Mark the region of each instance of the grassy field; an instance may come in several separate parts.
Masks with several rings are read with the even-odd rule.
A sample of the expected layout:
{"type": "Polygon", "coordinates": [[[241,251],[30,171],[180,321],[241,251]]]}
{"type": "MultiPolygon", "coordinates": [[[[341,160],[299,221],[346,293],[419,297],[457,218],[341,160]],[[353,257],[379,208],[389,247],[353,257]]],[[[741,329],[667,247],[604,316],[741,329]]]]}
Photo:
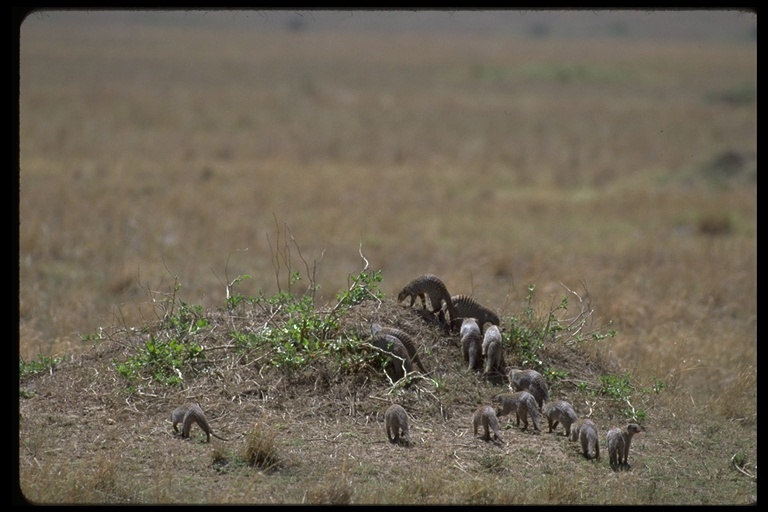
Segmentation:
{"type": "MultiPolygon", "coordinates": [[[[756,502],[756,40],[698,40],[642,39],[618,36],[610,38],[561,38],[536,32],[345,31],[243,19],[228,26],[186,21],[100,23],[81,16],[56,14],[31,16],[22,26],[20,51],[19,348],[20,364],[55,356],[77,367],[104,347],[104,331],[151,326],[166,294],[210,312],[225,305],[227,285],[240,276],[236,289],[245,297],[275,294],[294,270],[317,287],[317,307],[331,306],[363,267],[362,255],[383,278],[379,288],[391,300],[408,280],[427,271],[441,277],[452,293],[470,294],[508,318],[522,315],[532,285],[537,309],[546,312],[563,297],[588,299],[594,323],[618,332],[599,346],[600,358],[616,361],[641,390],[665,382],[663,395],[644,405],[651,427],[642,444],[647,463],[617,477],[603,465],[575,484],[537,476],[536,486],[495,495],[480,484],[484,469],[501,479],[491,446],[477,471],[460,465],[468,486],[447,499],[401,490],[376,501],[379,472],[360,462],[365,446],[346,459],[332,450],[309,475],[296,468],[277,477],[216,474],[214,487],[184,494],[182,481],[210,478],[213,470],[190,453],[190,475],[159,476],[164,488],[144,495],[128,485],[113,499],[86,470],[85,460],[112,477],[110,491],[126,474],[161,475],[165,469],[147,440],[167,434],[165,399],[195,398],[227,418],[238,410],[225,392],[211,396],[190,383],[173,391],[158,389],[145,418],[130,417],[133,425],[156,422],[129,451],[132,465],[147,462],[141,472],[111,460],[113,445],[78,439],[74,426],[91,406],[72,392],[58,404],[55,377],[78,379],[66,371],[21,380],[20,471],[25,497],[43,501],[237,502],[268,501],[301,502],[301,483],[282,481],[335,473],[352,487],[347,502],[644,503],[703,504],[756,502]],[[51,484],[66,462],[56,444],[79,446],[73,481],[51,484]],[[751,480],[730,463],[736,454],[755,479],[751,480]],[[593,496],[584,490],[606,478],[614,479],[593,496]],[[651,459],[651,453],[668,447],[682,451],[651,459]]],[[[120,407],[149,400],[99,383],[105,417],[112,420],[120,407]]],[[[428,405],[406,395],[426,432],[453,431],[454,423],[431,423],[428,405]]],[[[299,419],[289,397],[277,407],[259,401],[258,413],[299,419]]],[[[443,488],[429,481],[430,467],[416,449],[409,450],[423,487],[443,488]]],[[[433,361],[452,369],[450,342],[434,342],[433,361]]],[[[595,417],[618,424],[622,409],[606,403],[595,417]]],[[[458,393],[442,399],[458,408],[481,396],[458,393]]],[[[325,429],[339,419],[328,412],[321,421],[325,429]]],[[[583,404],[578,389],[558,388],[583,404]]],[[[218,330],[211,339],[226,345],[230,338],[218,330]]],[[[386,385],[369,389],[371,396],[383,397],[386,385]]],[[[480,382],[477,393],[492,393],[493,387],[480,382]]],[[[465,375],[455,385],[476,385],[465,375]]],[[[348,413],[354,423],[369,415],[348,413]]],[[[249,430],[232,419],[231,430],[249,430]]],[[[320,488],[313,501],[328,501],[320,488]]],[[[292,437],[299,454],[304,441],[292,437]]]]}

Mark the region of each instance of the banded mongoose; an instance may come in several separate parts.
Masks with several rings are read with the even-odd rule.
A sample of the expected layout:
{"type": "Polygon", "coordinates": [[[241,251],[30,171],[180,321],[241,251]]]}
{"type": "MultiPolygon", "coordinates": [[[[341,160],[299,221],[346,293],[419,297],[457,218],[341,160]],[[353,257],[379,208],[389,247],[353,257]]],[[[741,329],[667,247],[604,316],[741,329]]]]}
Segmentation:
{"type": "Polygon", "coordinates": [[[502,337],[499,328],[495,325],[491,325],[485,332],[482,345],[482,354],[485,359],[485,366],[484,375],[489,376],[493,376],[499,374],[503,375],[503,371],[505,364],[503,354],[502,337]]]}
{"type": "Polygon", "coordinates": [[[617,471],[622,468],[628,468],[628,458],[632,437],[636,434],[644,430],[641,426],[635,423],[630,423],[623,430],[617,427],[610,429],[607,433],[607,443],[609,454],[610,464],[613,470],[617,471]]]}
{"type": "Polygon", "coordinates": [[[597,427],[591,419],[587,418],[579,418],[571,427],[571,441],[579,441],[581,446],[582,453],[586,459],[591,459],[593,453],[596,460],[600,460],[600,456],[599,439],[597,427]]]}
{"type": "Polygon", "coordinates": [[[422,303],[422,309],[426,308],[426,300],[428,297],[431,307],[431,312],[438,315],[444,316],[443,307],[444,302],[452,324],[458,316],[455,308],[451,300],[451,296],[442,280],[433,274],[423,274],[406,284],[398,294],[398,302],[401,302],[410,297],[410,302],[409,306],[413,307],[417,296],[420,298],[422,303]]]}
{"type": "Polygon", "coordinates": [[[403,330],[393,327],[385,327],[375,322],[371,327],[372,334],[376,335],[380,333],[393,336],[399,339],[406,349],[411,359],[416,365],[422,373],[428,373],[426,369],[422,363],[417,350],[416,344],[410,335],[403,330]]]}
{"type": "Polygon", "coordinates": [[[563,400],[557,400],[545,403],[542,409],[542,413],[548,420],[549,431],[550,433],[561,423],[565,429],[565,436],[570,438],[571,432],[571,426],[578,418],[571,404],[563,400]]]}
{"type": "Polygon", "coordinates": [[[508,373],[508,379],[513,390],[520,391],[525,390],[531,393],[534,397],[540,409],[549,399],[548,389],[545,378],[537,371],[530,369],[525,370],[515,369],[511,369],[508,373]]]}
{"type": "Polygon", "coordinates": [[[521,391],[512,393],[504,393],[493,397],[491,402],[500,404],[496,411],[497,418],[498,417],[515,413],[516,419],[516,425],[519,426],[521,418],[523,422],[522,430],[528,430],[528,417],[530,414],[536,434],[540,432],[539,412],[534,398],[528,391],[521,391]]]}
{"type": "Polygon", "coordinates": [[[484,436],[481,438],[486,441],[490,441],[491,437],[490,433],[492,430],[494,439],[500,443],[504,442],[500,434],[499,421],[493,407],[486,405],[481,405],[475,410],[473,417],[473,427],[474,435],[477,436],[478,430],[481,424],[484,430],[484,436]]]}
{"type": "Polygon", "coordinates": [[[468,370],[481,370],[483,361],[482,352],[482,347],[483,337],[477,322],[474,318],[464,318],[460,330],[462,352],[464,364],[468,364],[468,370]]]}
{"type": "Polygon", "coordinates": [[[386,372],[390,374],[393,381],[397,381],[404,377],[407,373],[411,373],[413,368],[410,356],[403,343],[397,337],[387,334],[379,333],[370,338],[369,343],[382,351],[390,354],[390,360],[386,372]]]}
{"type": "Polygon", "coordinates": [[[194,421],[204,431],[207,436],[207,442],[210,442],[210,436],[212,435],[217,438],[226,441],[226,439],[214,433],[208,423],[205,415],[201,407],[196,403],[190,403],[179,407],[174,410],[171,415],[171,419],[174,431],[178,433],[177,425],[182,422],[182,427],[181,438],[189,438],[190,429],[194,421]]]}
{"type": "Polygon", "coordinates": [[[403,407],[397,404],[393,404],[385,411],[385,420],[386,430],[388,438],[391,443],[404,444],[409,447],[412,443],[410,436],[407,413],[403,407]]]}
{"type": "MultiPolygon", "coordinates": [[[[460,325],[461,319],[471,317],[476,319],[481,332],[484,332],[485,323],[490,323],[494,325],[500,325],[500,320],[498,315],[493,311],[487,307],[479,303],[469,296],[460,294],[451,297],[457,316],[455,323],[460,325]]],[[[457,327],[454,324],[454,329],[457,327]]]]}

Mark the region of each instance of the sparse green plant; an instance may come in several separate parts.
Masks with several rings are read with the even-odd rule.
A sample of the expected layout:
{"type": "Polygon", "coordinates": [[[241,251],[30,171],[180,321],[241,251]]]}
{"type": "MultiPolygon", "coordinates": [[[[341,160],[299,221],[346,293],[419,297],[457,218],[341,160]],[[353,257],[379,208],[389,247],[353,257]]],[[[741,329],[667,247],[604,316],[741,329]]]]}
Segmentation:
{"type": "Polygon", "coordinates": [[[247,300],[245,296],[241,293],[234,293],[232,290],[235,285],[239,284],[242,280],[247,279],[251,279],[251,275],[241,275],[236,278],[227,285],[226,294],[227,292],[226,300],[226,304],[229,310],[236,308],[239,304],[247,300]]]}
{"type": "Polygon", "coordinates": [[[571,313],[567,294],[557,303],[550,306],[544,314],[539,313],[534,303],[536,285],[530,283],[527,287],[524,307],[521,316],[512,315],[509,319],[509,327],[504,334],[505,343],[513,349],[516,358],[522,366],[535,369],[549,378],[558,380],[566,377],[566,372],[548,366],[545,355],[545,344],[558,343],[568,346],[581,343],[588,339],[599,341],[616,336],[616,331],[591,327],[593,311],[588,294],[586,299],[568,288],[566,290],[577,298],[578,308],[575,312],[571,313]]]}
{"type": "Polygon", "coordinates": [[[364,257],[361,250],[360,255],[365,262],[364,268],[356,275],[349,275],[348,289],[336,295],[337,305],[334,309],[345,308],[347,309],[361,303],[366,300],[375,300],[380,301],[385,297],[379,286],[383,279],[381,271],[368,271],[368,262],[364,257]]]}
{"type": "Polygon", "coordinates": [[[619,376],[609,375],[603,375],[599,377],[601,385],[599,392],[600,394],[608,396],[612,398],[623,399],[630,396],[632,391],[628,373],[619,376]]]}
{"type": "Polygon", "coordinates": [[[183,342],[177,338],[159,339],[153,336],[138,349],[135,354],[122,362],[114,361],[115,367],[118,373],[132,384],[136,384],[144,378],[148,377],[155,381],[165,385],[179,385],[184,381],[183,372],[191,362],[202,360],[203,350],[199,344],[191,342],[183,342]]]}
{"type": "MultiPolygon", "coordinates": [[[[642,422],[647,418],[647,414],[645,410],[636,408],[630,401],[634,399],[635,387],[631,385],[629,372],[622,375],[601,375],[599,379],[601,384],[598,393],[616,400],[625,404],[622,408],[622,413],[633,421],[642,422]]],[[[657,381],[651,390],[660,390],[664,388],[657,381]]],[[[649,389],[645,389],[640,392],[649,392],[649,389]]]]}
{"type": "MultiPolygon", "coordinates": [[[[356,275],[350,275],[347,289],[336,294],[336,304],[330,309],[318,308],[315,301],[317,261],[310,267],[304,258],[297,242],[290,236],[292,244],[277,245],[272,259],[279,288],[282,281],[281,272],[289,272],[286,289],[280,289],[272,296],[266,296],[261,290],[256,298],[245,301],[261,308],[271,319],[268,326],[255,333],[244,333],[232,332],[237,349],[269,347],[269,365],[285,368],[300,368],[320,357],[329,356],[343,369],[356,368],[372,359],[354,348],[360,341],[340,333],[339,321],[348,310],[366,300],[382,301],[384,295],[378,286],[382,279],[381,271],[369,271],[368,262],[360,250],[360,255],[365,264],[362,270],[356,275]],[[291,247],[297,252],[304,266],[309,284],[303,293],[293,292],[295,285],[304,279],[299,271],[292,271],[291,247]]],[[[282,232],[278,225],[277,241],[291,234],[286,226],[282,232]]],[[[237,304],[228,304],[233,307],[237,304]]]]}
{"type": "Polygon", "coordinates": [[[26,362],[23,357],[19,357],[19,378],[22,379],[41,372],[52,372],[62,360],[60,357],[54,357],[42,355],[38,355],[38,358],[26,362]]]}
{"type": "Polygon", "coordinates": [[[106,337],[104,333],[102,328],[98,328],[98,332],[90,334],[81,334],[80,337],[82,341],[86,342],[90,342],[103,341],[106,337]]]}

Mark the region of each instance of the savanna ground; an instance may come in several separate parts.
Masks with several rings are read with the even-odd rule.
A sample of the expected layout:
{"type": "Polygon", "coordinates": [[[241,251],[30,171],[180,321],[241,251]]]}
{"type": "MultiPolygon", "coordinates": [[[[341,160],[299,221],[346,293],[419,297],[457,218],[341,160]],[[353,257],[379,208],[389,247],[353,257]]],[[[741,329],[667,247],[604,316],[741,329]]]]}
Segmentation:
{"type": "MultiPolygon", "coordinates": [[[[756,35],[692,40],[632,37],[633,18],[612,18],[613,33],[601,38],[557,37],[558,18],[525,18],[520,31],[356,31],[352,21],[324,30],[321,17],[239,16],[235,22],[218,13],[144,19],[50,13],[33,15],[20,27],[19,488],[25,499],[40,503],[419,503],[747,504],[757,502],[756,367],[756,35]],[[425,271],[439,275],[453,294],[468,293],[501,314],[507,363],[547,371],[552,397],[569,399],[581,415],[591,414],[602,433],[635,417],[647,430],[633,440],[629,471],[613,473],[606,461],[586,461],[562,435],[521,433],[505,421],[504,446],[473,439],[470,427],[473,408],[505,388],[464,369],[455,336],[446,335],[393,299],[402,285],[425,271]],[[397,325],[415,335],[431,374],[406,386],[389,382],[376,356],[362,344],[372,321],[397,325]],[[215,432],[230,440],[206,443],[197,428],[188,442],[172,436],[169,411],[187,400],[200,401],[215,432]],[[395,400],[411,413],[413,448],[387,443],[381,412],[395,400]],[[360,282],[380,291],[330,311],[360,282]],[[303,332],[270,336],[305,319],[303,332]],[[549,312],[568,330],[553,331],[549,312]],[[149,345],[180,352],[149,354],[149,345]]],[[[710,35],[757,17],[722,13],[710,35]]]]}

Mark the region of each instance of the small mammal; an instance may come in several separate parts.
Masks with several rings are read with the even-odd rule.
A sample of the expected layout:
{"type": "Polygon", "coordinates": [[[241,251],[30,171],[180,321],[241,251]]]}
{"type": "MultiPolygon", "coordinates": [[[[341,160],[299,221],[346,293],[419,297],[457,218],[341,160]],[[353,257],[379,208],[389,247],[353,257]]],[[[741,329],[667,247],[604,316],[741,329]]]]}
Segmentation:
{"type": "Polygon", "coordinates": [[[391,443],[403,444],[407,446],[411,446],[412,442],[410,437],[407,413],[403,407],[397,404],[393,404],[385,411],[385,421],[386,431],[388,438],[391,443]]]}
{"type": "Polygon", "coordinates": [[[468,365],[468,370],[481,370],[483,361],[482,352],[482,347],[483,337],[477,322],[475,318],[464,318],[460,330],[462,353],[464,363],[468,365]]]}
{"type": "Polygon", "coordinates": [[[597,427],[591,419],[587,418],[580,418],[571,426],[571,441],[579,441],[581,446],[582,453],[586,459],[591,459],[594,453],[594,459],[600,460],[600,456],[599,439],[597,427]]]}
{"type": "Polygon", "coordinates": [[[500,434],[499,425],[499,421],[493,407],[486,405],[481,405],[475,410],[473,417],[473,427],[474,435],[477,436],[479,427],[482,426],[484,431],[482,438],[486,442],[491,440],[490,432],[493,431],[493,437],[495,442],[502,443],[504,442],[500,434]]]}
{"type": "Polygon", "coordinates": [[[482,333],[486,323],[490,323],[494,325],[500,325],[500,320],[498,315],[489,308],[479,303],[469,296],[460,294],[451,297],[457,316],[456,320],[452,326],[455,330],[456,324],[460,324],[461,319],[470,317],[475,318],[482,333]]]}
{"type": "Polygon", "coordinates": [[[174,410],[171,415],[171,419],[174,431],[178,433],[177,425],[182,422],[182,427],[181,438],[189,438],[190,428],[194,422],[204,431],[207,436],[207,442],[210,442],[210,436],[212,435],[217,438],[226,441],[226,439],[214,433],[208,423],[205,415],[201,407],[196,403],[190,403],[179,407],[174,410]]]}
{"type": "Polygon", "coordinates": [[[631,423],[622,429],[617,427],[610,429],[607,433],[607,443],[611,468],[615,471],[629,468],[628,460],[628,456],[633,435],[645,430],[641,426],[635,423],[631,423]]]}
{"type": "Polygon", "coordinates": [[[502,337],[499,328],[495,325],[491,325],[485,332],[482,345],[482,354],[485,358],[485,364],[484,375],[489,376],[500,375],[503,379],[503,369],[505,365],[503,354],[502,337]]]}
{"type": "Polygon", "coordinates": [[[530,416],[536,433],[540,433],[539,413],[535,399],[529,392],[525,391],[510,393],[505,393],[497,395],[492,398],[492,402],[500,405],[495,412],[498,417],[515,413],[516,419],[516,425],[519,426],[521,418],[523,422],[522,430],[528,430],[528,417],[530,416]]]}
{"type": "Polygon", "coordinates": [[[379,333],[370,338],[369,343],[382,351],[390,354],[390,362],[385,371],[389,374],[393,381],[397,381],[404,377],[407,373],[411,373],[413,368],[410,356],[405,346],[397,337],[387,334],[379,333]]]}
{"type": "Polygon", "coordinates": [[[548,421],[549,430],[550,434],[557,426],[560,422],[565,429],[565,436],[570,438],[571,432],[571,425],[576,422],[578,418],[571,404],[563,400],[556,400],[551,402],[547,402],[542,409],[542,414],[547,417],[548,421]]]}
{"type": "Polygon", "coordinates": [[[393,327],[384,327],[377,323],[373,323],[371,327],[371,331],[374,336],[378,334],[384,334],[393,336],[399,339],[408,352],[410,358],[416,365],[422,373],[428,373],[418,354],[416,344],[411,336],[403,330],[393,327]]]}
{"type": "Polygon", "coordinates": [[[417,296],[421,300],[423,309],[426,309],[426,303],[428,297],[431,307],[431,312],[440,315],[442,323],[445,323],[443,307],[444,302],[450,317],[451,324],[455,323],[458,316],[452,301],[451,296],[442,280],[433,274],[422,274],[405,285],[398,294],[397,299],[399,303],[410,297],[410,302],[409,306],[413,307],[417,296]]]}
{"type": "Polygon", "coordinates": [[[548,389],[545,378],[538,372],[532,369],[523,370],[521,369],[511,369],[508,373],[508,377],[511,387],[516,391],[520,391],[525,390],[531,393],[534,397],[540,409],[549,399],[548,389]]]}

